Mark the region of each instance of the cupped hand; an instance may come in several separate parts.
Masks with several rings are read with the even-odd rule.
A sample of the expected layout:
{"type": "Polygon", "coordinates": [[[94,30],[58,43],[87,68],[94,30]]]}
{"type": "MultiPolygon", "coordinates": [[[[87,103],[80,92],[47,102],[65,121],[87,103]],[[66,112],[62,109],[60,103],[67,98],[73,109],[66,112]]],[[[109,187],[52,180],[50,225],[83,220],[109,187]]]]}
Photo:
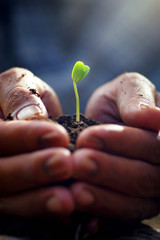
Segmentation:
{"type": "Polygon", "coordinates": [[[82,132],[78,138],[77,145],[79,149],[73,154],[74,172],[74,177],[80,181],[72,185],[71,189],[75,200],[77,209],[101,216],[118,218],[124,220],[138,220],[152,217],[159,214],[160,210],[160,141],[156,138],[160,127],[160,95],[155,89],[154,85],[142,75],[135,73],[124,73],[114,80],[102,86],[94,92],[88,103],[86,110],[86,115],[104,123],[97,126],[90,127],[82,132]]]}
{"type": "Polygon", "coordinates": [[[6,119],[21,120],[26,119],[45,118],[49,115],[53,115],[55,117],[60,115],[62,111],[61,106],[54,90],[50,87],[43,81],[37,77],[30,71],[22,68],[13,68],[0,74],[0,101],[1,117],[6,119]]]}
{"type": "Polygon", "coordinates": [[[64,128],[59,125],[48,120],[48,115],[55,117],[59,116],[62,112],[59,101],[54,91],[44,82],[35,76],[28,70],[20,68],[13,68],[1,74],[0,75],[0,131],[1,135],[0,140],[0,213],[5,214],[21,216],[32,216],[52,214],[59,215],[68,215],[74,210],[74,202],[70,191],[66,188],[58,185],[58,182],[70,178],[73,170],[70,153],[66,148],[69,142],[69,138],[67,133],[64,128]],[[25,121],[27,120],[35,120],[33,121],[25,121]],[[46,121],[39,121],[41,119],[46,121]]]}

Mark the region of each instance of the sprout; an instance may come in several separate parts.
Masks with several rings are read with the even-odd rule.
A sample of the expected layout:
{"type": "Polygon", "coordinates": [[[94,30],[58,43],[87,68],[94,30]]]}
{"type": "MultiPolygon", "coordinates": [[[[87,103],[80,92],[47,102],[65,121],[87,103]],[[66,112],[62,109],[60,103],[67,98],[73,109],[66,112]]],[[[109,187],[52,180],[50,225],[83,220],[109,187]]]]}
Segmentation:
{"type": "Polygon", "coordinates": [[[76,62],[73,68],[72,73],[72,77],[75,94],[76,100],[76,121],[80,121],[80,108],[79,97],[77,88],[76,83],[77,82],[81,81],[89,72],[90,70],[90,68],[82,62],[81,61],[77,61],[79,62],[76,62]]]}

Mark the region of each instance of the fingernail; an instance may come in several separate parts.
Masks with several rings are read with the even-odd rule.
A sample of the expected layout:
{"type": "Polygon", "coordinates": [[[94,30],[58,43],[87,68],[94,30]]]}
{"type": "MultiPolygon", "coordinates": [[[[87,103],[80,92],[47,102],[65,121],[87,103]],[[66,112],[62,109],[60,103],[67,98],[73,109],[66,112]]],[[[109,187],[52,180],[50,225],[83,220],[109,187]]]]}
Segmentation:
{"type": "Polygon", "coordinates": [[[98,169],[98,164],[93,160],[88,157],[86,157],[82,159],[75,160],[75,169],[73,175],[74,173],[74,177],[91,176],[89,177],[95,176],[96,173],[98,169]]]}
{"type": "Polygon", "coordinates": [[[53,196],[47,200],[46,205],[47,210],[54,213],[58,213],[62,211],[62,207],[60,202],[57,196],[53,196]]]}
{"type": "Polygon", "coordinates": [[[36,104],[31,103],[27,105],[24,103],[22,104],[11,113],[11,118],[12,116],[13,120],[23,120],[40,119],[44,119],[48,118],[48,114],[46,108],[43,103],[41,99],[40,98],[36,98],[36,104]]]}
{"type": "Polygon", "coordinates": [[[53,156],[46,161],[48,162],[45,162],[44,169],[47,174],[48,175],[52,177],[61,178],[63,178],[64,179],[67,174],[67,170],[62,161],[61,156],[57,155],[56,155],[54,156],[53,156]]]}
{"type": "Polygon", "coordinates": [[[87,206],[93,203],[94,203],[94,197],[92,193],[87,190],[82,190],[81,192],[78,200],[79,204],[83,206],[87,206]]]}
{"type": "Polygon", "coordinates": [[[155,109],[160,110],[160,108],[156,107],[154,104],[149,102],[150,103],[145,103],[143,102],[139,104],[139,106],[142,110],[149,109],[155,109]]]}
{"type": "Polygon", "coordinates": [[[57,147],[61,145],[62,142],[61,137],[58,133],[54,132],[49,132],[51,133],[48,133],[40,137],[39,142],[39,144],[41,148],[51,147],[55,146],[54,147],[58,146],[57,147]]]}
{"type": "Polygon", "coordinates": [[[30,105],[28,106],[27,106],[20,110],[16,115],[17,119],[20,120],[25,120],[29,119],[38,118],[38,116],[42,113],[40,108],[36,105],[30,105]]]}
{"type": "Polygon", "coordinates": [[[87,157],[85,158],[84,159],[81,163],[81,167],[83,171],[93,172],[97,171],[98,166],[97,166],[96,162],[91,159],[87,157]]]}
{"type": "Polygon", "coordinates": [[[101,150],[105,148],[105,144],[103,140],[101,138],[93,136],[90,136],[87,138],[86,139],[83,143],[83,146],[88,147],[90,147],[101,150]]]}

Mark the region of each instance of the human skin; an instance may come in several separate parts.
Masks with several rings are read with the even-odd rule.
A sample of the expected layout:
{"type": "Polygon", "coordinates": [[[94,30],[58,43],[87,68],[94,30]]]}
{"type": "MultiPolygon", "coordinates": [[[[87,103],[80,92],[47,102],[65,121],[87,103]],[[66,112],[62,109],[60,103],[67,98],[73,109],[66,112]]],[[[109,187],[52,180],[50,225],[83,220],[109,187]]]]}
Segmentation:
{"type": "Polygon", "coordinates": [[[6,214],[27,217],[42,215],[68,215],[74,210],[74,203],[71,192],[68,189],[61,186],[49,186],[49,183],[53,183],[70,178],[72,174],[72,170],[71,154],[66,148],[69,142],[69,138],[67,133],[64,128],[57,124],[49,121],[44,121],[50,114],[56,117],[62,113],[61,107],[58,99],[54,91],[45,83],[35,76],[28,70],[20,68],[13,68],[0,75],[0,111],[0,131],[1,135],[0,142],[0,214],[6,214]],[[7,117],[15,121],[4,121],[7,117]],[[37,95],[29,89],[36,89],[37,95]]]}
{"type": "Polygon", "coordinates": [[[156,90],[154,85],[147,79],[143,76],[137,73],[125,73],[108,83],[103,85],[94,92],[89,101],[86,108],[86,115],[94,118],[105,123],[99,126],[93,126],[85,130],[79,135],[77,143],[78,150],[73,154],[74,170],[74,177],[79,181],[72,186],[72,191],[76,204],[78,210],[92,213],[100,216],[117,218],[126,221],[140,220],[158,215],[160,211],[160,142],[157,138],[158,132],[160,128],[160,102],[160,95],[156,90]]]}
{"type": "Polygon", "coordinates": [[[40,120],[49,115],[58,116],[62,113],[60,104],[54,91],[43,82],[28,71],[23,69],[15,68],[0,75],[1,91],[6,89],[3,83],[7,84],[7,79],[12,79],[10,85],[9,96],[3,92],[0,101],[1,113],[0,130],[1,134],[0,145],[0,212],[6,214],[27,217],[42,215],[69,215],[76,210],[92,213],[97,216],[112,217],[127,221],[139,220],[157,215],[160,210],[159,199],[160,195],[159,186],[159,167],[160,143],[157,137],[160,126],[160,104],[159,94],[151,82],[138,73],[124,73],[114,80],[102,86],[95,91],[88,102],[85,114],[105,123],[99,126],[93,126],[83,131],[78,138],[77,145],[78,149],[72,156],[66,148],[70,140],[64,128],[51,122],[40,120]],[[70,188],[58,186],[49,187],[45,185],[67,179],[71,177],[77,178],[77,182],[72,184],[70,188]],[[20,109],[24,109],[27,105],[38,105],[38,108],[32,108],[26,113],[18,114],[20,109]],[[40,98],[28,90],[28,81],[32,83],[32,87],[40,94],[40,98]],[[8,115],[13,117],[14,121],[3,121],[8,115]],[[10,100],[10,104],[6,105],[8,99],[10,100]],[[21,78],[25,71],[25,77],[21,78]],[[23,79],[22,82],[15,79],[23,79]],[[26,79],[28,75],[30,80],[26,79]]]}

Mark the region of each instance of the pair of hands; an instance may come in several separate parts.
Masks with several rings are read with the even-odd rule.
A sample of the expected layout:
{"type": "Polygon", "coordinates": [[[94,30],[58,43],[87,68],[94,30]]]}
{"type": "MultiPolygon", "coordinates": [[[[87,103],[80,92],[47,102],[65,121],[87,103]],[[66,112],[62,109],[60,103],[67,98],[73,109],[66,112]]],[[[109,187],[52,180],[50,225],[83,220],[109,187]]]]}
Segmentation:
{"type": "Polygon", "coordinates": [[[91,213],[98,216],[113,217],[125,220],[139,220],[157,215],[160,211],[160,141],[156,138],[160,127],[160,109],[154,106],[160,106],[160,96],[151,82],[141,75],[136,73],[125,73],[108,83],[103,85],[94,92],[89,101],[86,108],[86,115],[95,119],[107,123],[91,127],[83,131],[78,138],[77,145],[78,149],[72,154],[66,149],[69,142],[68,134],[63,127],[53,122],[36,120],[36,118],[46,119],[48,115],[59,116],[62,112],[59,101],[54,91],[44,82],[25,69],[15,68],[0,74],[0,134],[0,213],[26,217],[42,215],[69,215],[76,210],[91,213]],[[77,181],[69,187],[58,186],[57,182],[69,179],[74,177],[77,181]],[[16,121],[4,121],[7,117],[16,121]],[[50,183],[55,183],[54,185],[45,187],[50,183]],[[36,88],[37,94],[31,90],[36,88]],[[40,94],[40,98],[36,95],[40,94]]]}

